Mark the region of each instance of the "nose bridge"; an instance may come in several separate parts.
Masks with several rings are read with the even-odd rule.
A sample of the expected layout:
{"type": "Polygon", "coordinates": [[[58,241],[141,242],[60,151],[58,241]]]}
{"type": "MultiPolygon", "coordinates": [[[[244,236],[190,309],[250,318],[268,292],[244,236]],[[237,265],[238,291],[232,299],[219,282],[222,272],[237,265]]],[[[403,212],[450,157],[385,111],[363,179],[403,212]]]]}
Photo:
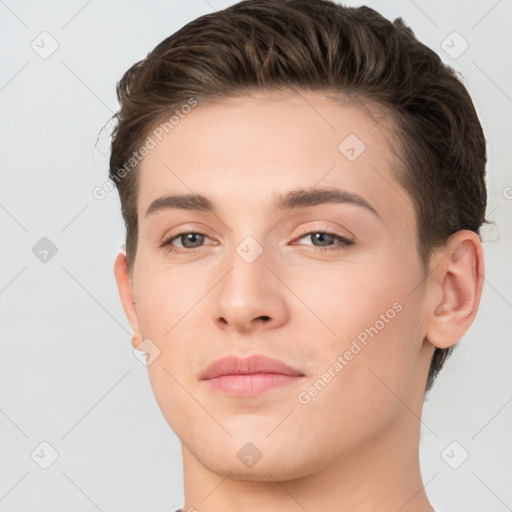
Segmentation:
{"type": "Polygon", "coordinates": [[[256,298],[257,294],[263,291],[264,286],[268,283],[267,275],[270,271],[267,266],[268,260],[268,255],[265,250],[263,245],[258,242],[252,235],[247,235],[238,244],[234,245],[232,252],[228,258],[228,263],[231,270],[226,277],[226,286],[231,294],[238,296],[246,302],[250,297],[256,298]]]}
{"type": "Polygon", "coordinates": [[[230,231],[229,238],[230,240],[227,245],[230,254],[225,255],[228,264],[232,269],[230,272],[234,278],[236,274],[240,274],[239,278],[244,279],[253,279],[255,274],[263,274],[270,271],[265,265],[268,261],[269,252],[268,241],[265,232],[266,228],[261,215],[258,215],[258,204],[253,203],[256,199],[255,197],[248,199],[243,206],[244,211],[238,218],[234,218],[229,223],[230,231]]]}

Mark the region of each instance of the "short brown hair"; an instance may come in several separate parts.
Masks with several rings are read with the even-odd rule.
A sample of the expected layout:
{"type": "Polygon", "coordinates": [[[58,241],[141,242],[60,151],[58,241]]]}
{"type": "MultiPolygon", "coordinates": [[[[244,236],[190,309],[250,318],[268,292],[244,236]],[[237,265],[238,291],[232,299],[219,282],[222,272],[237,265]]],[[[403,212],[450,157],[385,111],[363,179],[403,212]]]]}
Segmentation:
{"type": "MultiPolygon", "coordinates": [[[[486,197],[485,175],[486,149],[484,134],[470,96],[451,68],[443,64],[439,56],[415,38],[414,33],[399,18],[391,22],[369,7],[349,8],[328,0],[245,0],[223,10],[197,18],[160,43],[142,60],[134,64],[116,85],[120,108],[114,116],[109,173],[119,191],[123,216],[126,226],[126,251],[129,270],[133,269],[138,239],[137,197],[137,162],[133,162],[131,173],[126,164],[154,127],[192,98],[200,102],[247,94],[253,91],[306,90],[333,93],[345,98],[360,99],[385,107],[396,126],[403,164],[397,178],[414,200],[417,224],[417,246],[424,268],[435,248],[444,244],[450,235],[464,228],[479,233],[480,226],[485,223],[486,197]]],[[[429,390],[444,362],[451,352],[451,348],[435,348],[425,389],[429,390]]]]}

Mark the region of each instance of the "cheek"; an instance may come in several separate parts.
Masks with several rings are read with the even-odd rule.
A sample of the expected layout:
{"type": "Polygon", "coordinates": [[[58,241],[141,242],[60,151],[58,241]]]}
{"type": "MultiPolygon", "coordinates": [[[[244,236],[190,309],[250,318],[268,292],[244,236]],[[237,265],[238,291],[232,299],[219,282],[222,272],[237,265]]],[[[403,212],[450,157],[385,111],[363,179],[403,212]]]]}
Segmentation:
{"type": "MultiPolygon", "coordinates": [[[[344,263],[337,265],[318,265],[313,272],[309,271],[290,273],[284,277],[302,303],[294,305],[295,323],[300,323],[307,327],[308,322],[312,330],[315,326],[317,336],[323,338],[322,351],[338,351],[344,348],[346,344],[359,335],[362,342],[371,335],[364,330],[372,327],[376,323],[379,332],[398,316],[397,312],[404,295],[395,279],[390,276],[395,275],[386,264],[385,260],[380,259],[371,264],[344,263]],[[301,308],[300,320],[298,313],[301,308]],[[384,314],[384,321],[380,318],[384,314]]],[[[296,304],[296,299],[292,299],[291,304],[296,304]]]]}
{"type": "Polygon", "coordinates": [[[145,337],[165,340],[171,337],[180,320],[191,312],[205,292],[206,280],[197,277],[191,278],[191,273],[179,266],[171,267],[166,267],[149,262],[145,265],[142,258],[140,258],[140,270],[137,274],[137,278],[134,282],[134,297],[139,323],[142,333],[145,337]]]}
{"type": "Polygon", "coordinates": [[[387,324],[377,316],[377,323],[373,310],[366,310],[364,315],[359,316],[360,326],[353,324],[349,327],[340,320],[337,325],[340,333],[335,342],[328,345],[328,353],[323,349],[317,350],[316,359],[323,362],[296,398],[298,404],[295,417],[299,423],[307,424],[310,432],[323,432],[327,439],[337,439],[336,443],[342,450],[376,435],[397,419],[404,410],[403,400],[406,404],[414,379],[420,343],[415,343],[414,308],[410,305],[403,304],[399,312],[383,309],[384,313],[388,311],[387,324]]]}
{"type": "Polygon", "coordinates": [[[347,410],[361,418],[387,408],[391,412],[399,402],[394,395],[405,396],[414,378],[417,360],[422,343],[417,296],[411,292],[417,279],[413,269],[402,266],[403,270],[400,275],[396,268],[400,261],[380,259],[382,265],[363,268],[340,269],[339,275],[333,274],[332,269],[315,273],[315,286],[311,286],[311,280],[300,280],[294,281],[301,296],[308,297],[307,303],[311,310],[318,313],[323,325],[318,326],[317,318],[310,316],[315,325],[305,329],[311,339],[314,335],[316,343],[308,343],[304,337],[304,351],[315,364],[312,378],[317,384],[316,389],[311,390],[313,395],[320,390],[323,397],[314,400],[318,406],[318,414],[322,415],[333,405],[343,416],[347,410]],[[397,279],[398,274],[405,278],[397,279]]]}

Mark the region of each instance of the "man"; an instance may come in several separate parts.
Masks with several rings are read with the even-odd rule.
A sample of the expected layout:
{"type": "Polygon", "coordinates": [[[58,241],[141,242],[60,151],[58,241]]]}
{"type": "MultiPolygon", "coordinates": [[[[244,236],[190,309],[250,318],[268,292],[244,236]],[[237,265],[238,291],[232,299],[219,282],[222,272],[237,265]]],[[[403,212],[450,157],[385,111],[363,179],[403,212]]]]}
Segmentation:
{"type": "Polygon", "coordinates": [[[118,188],[127,231],[126,252],[117,255],[115,273],[123,306],[133,330],[132,345],[147,354],[149,378],[162,413],[182,444],[186,511],[224,512],[245,511],[433,511],[421,480],[418,453],[422,401],[453,346],[471,326],[480,301],[484,270],[479,228],[485,221],[485,139],[470,97],[453,72],[398,19],[393,24],[369,8],[346,8],[326,0],[249,0],[195,20],[159,44],[145,59],[128,70],[118,85],[119,110],[111,148],[110,175],[118,188]]]}

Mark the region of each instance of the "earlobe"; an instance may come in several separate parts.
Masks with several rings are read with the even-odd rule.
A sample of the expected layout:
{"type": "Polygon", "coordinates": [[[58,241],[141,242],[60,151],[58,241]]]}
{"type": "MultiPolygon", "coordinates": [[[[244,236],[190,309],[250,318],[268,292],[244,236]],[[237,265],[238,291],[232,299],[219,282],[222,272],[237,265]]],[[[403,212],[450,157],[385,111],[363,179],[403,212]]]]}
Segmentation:
{"type": "Polygon", "coordinates": [[[438,348],[446,348],[454,345],[467,332],[473,321],[479,306],[484,279],[483,249],[478,234],[468,230],[461,230],[450,237],[445,246],[441,249],[437,262],[438,272],[434,273],[434,284],[430,289],[432,296],[438,298],[430,307],[426,337],[431,344],[438,348]]]}
{"type": "Polygon", "coordinates": [[[132,329],[132,345],[135,349],[140,344],[142,340],[133,295],[132,285],[127,264],[126,256],[124,253],[120,252],[116,258],[114,266],[114,272],[123,309],[132,329]]]}

